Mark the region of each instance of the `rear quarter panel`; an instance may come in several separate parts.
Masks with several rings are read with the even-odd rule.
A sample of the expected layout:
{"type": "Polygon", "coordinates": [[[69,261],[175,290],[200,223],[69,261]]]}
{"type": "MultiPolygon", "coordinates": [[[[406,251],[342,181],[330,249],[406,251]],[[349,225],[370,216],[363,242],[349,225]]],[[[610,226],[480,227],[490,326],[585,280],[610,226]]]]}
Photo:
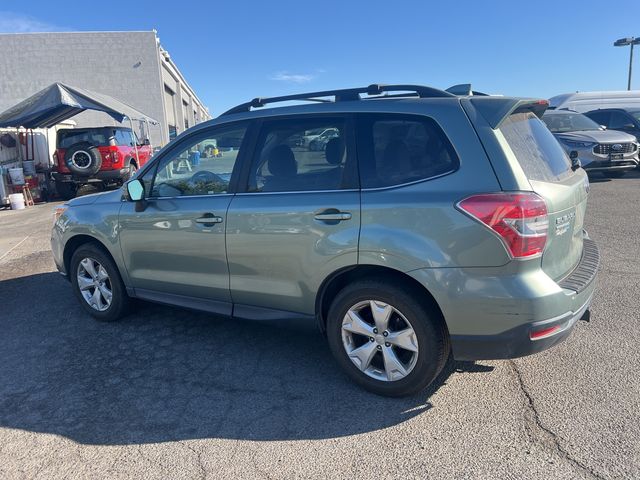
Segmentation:
{"type": "Polygon", "coordinates": [[[359,253],[359,263],[381,265],[407,272],[419,268],[472,267],[499,266],[508,263],[510,259],[502,243],[492,232],[456,208],[456,203],[474,193],[500,191],[500,185],[483,148],[469,120],[457,101],[422,105],[421,113],[430,116],[442,127],[455,149],[460,161],[460,168],[453,173],[433,179],[396,187],[362,190],[362,222],[359,253]]]}

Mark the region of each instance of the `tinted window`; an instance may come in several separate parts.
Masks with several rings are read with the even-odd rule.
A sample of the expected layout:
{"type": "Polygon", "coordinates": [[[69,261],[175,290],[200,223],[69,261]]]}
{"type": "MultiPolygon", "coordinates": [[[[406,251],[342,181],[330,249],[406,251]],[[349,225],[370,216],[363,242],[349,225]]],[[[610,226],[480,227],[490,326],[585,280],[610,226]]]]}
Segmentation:
{"type": "MultiPolygon", "coordinates": [[[[231,177],[246,131],[246,125],[214,128],[208,132],[201,132],[182,142],[182,147],[160,159],[155,169],[156,174],[150,192],[152,197],[169,197],[224,194],[228,192],[231,177]]],[[[147,174],[142,178],[145,188],[149,188],[147,174]]]]}
{"type": "Polygon", "coordinates": [[[102,129],[82,130],[62,130],[58,131],[57,140],[58,138],[58,148],[62,148],[65,149],[79,142],[87,142],[95,146],[109,146],[109,139],[112,133],[107,129],[100,128],[102,129]]]}
{"type": "Polygon", "coordinates": [[[454,149],[442,130],[433,120],[426,117],[403,115],[378,114],[360,117],[358,130],[359,142],[359,154],[362,188],[386,187],[438,176],[456,170],[459,162],[454,149]]]}
{"type": "Polygon", "coordinates": [[[528,178],[533,180],[550,181],[556,180],[570,172],[570,163],[568,157],[561,146],[542,121],[534,114],[529,112],[511,114],[499,128],[528,178]]]}
{"type": "Polygon", "coordinates": [[[579,131],[599,130],[600,128],[599,124],[598,124],[588,117],[579,113],[550,113],[543,115],[542,119],[552,133],[557,133],[579,131]]]}
{"type": "Polygon", "coordinates": [[[610,114],[609,112],[595,111],[591,111],[593,112],[588,112],[586,115],[600,125],[603,125],[608,127],[610,114]]]}
{"type": "Polygon", "coordinates": [[[612,111],[611,116],[608,127],[611,129],[622,129],[634,124],[632,120],[626,113],[616,111],[612,111]]]}
{"type": "Polygon", "coordinates": [[[117,129],[119,130],[115,130],[115,135],[116,145],[123,146],[133,146],[133,137],[131,131],[117,129]]]}
{"type": "Polygon", "coordinates": [[[345,170],[347,159],[350,154],[346,141],[345,124],[344,119],[296,119],[266,122],[260,134],[249,177],[248,192],[273,192],[345,189],[347,185],[345,170]]]}

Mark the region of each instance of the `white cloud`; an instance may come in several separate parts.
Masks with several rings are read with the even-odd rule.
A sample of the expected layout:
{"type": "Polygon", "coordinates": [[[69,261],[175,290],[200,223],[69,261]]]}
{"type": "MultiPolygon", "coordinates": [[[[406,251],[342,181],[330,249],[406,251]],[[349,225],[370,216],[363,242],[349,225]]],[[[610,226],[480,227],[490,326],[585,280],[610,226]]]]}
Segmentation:
{"type": "Polygon", "coordinates": [[[29,15],[20,14],[6,11],[0,11],[0,33],[22,33],[41,32],[60,31],[61,27],[41,21],[36,18],[29,15]]]}
{"type": "Polygon", "coordinates": [[[316,76],[312,74],[294,74],[286,72],[277,72],[270,77],[271,80],[280,81],[299,84],[307,83],[313,80],[316,76]]]}

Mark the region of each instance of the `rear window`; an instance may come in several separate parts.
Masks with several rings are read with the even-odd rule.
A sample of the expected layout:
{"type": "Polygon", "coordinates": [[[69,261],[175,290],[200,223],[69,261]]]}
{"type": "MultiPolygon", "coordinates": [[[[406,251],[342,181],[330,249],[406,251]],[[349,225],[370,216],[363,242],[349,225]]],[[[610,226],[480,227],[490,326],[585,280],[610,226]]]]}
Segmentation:
{"type": "Polygon", "coordinates": [[[570,161],[564,150],[553,135],[541,120],[533,112],[523,112],[510,115],[499,128],[526,175],[530,180],[547,181],[554,181],[566,176],[570,171],[570,161]]]}
{"type": "Polygon", "coordinates": [[[58,148],[66,149],[79,142],[88,142],[95,146],[109,146],[109,138],[113,136],[113,130],[107,129],[96,129],[94,130],[76,130],[58,131],[58,148]]]}

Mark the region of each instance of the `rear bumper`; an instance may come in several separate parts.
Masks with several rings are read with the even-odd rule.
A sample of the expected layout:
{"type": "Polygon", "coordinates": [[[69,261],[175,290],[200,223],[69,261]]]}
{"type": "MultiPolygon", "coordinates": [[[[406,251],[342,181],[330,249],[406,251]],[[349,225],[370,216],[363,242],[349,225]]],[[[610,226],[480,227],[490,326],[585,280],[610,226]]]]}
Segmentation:
{"type": "Polygon", "coordinates": [[[117,183],[121,183],[128,178],[129,172],[129,167],[125,168],[100,171],[89,177],[83,177],[70,174],[55,172],[52,173],[53,177],[56,182],[67,182],[80,184],[95,183],[100,183],[104,182],[111,183],[115,182],[117,183]]]}
{"type": "Polygon", "coordinates": [[[591,302],[591,296],[588,301],[575,312],[570,311],[558,317],[542,321],[518,326],[509,331],[497,335],[481,336],[475,336],[455,335],[451,337],[453,353],[456,360],[487,360],[516,358],[538,353],[559,344],[569,336],[576,322],[583,317],[588,310],[591,302]],[[530,339],[530,333],[556,326],[560,327],[553,334],[546,337],[534,340],[530,339]]]}
{"type": "MultiPolygon", "coordinates": [[[[422,269],[408,273],[430,290],[441,309],[449,331],[454,358],[458,360],[482,360],[515,358],[539,352],[554,346],[568,337],[577,321],[584,316],[589,308],[595,288],[599,259],[597,245],[585,235],[582,259],[567,277],[557,281],[550,278],[538,265],[525,271],[509,271],[510,265],[495,269],[422,269]],[[547,335],[532,339],[532,333],[552,329],[547,335]]],[[[516,270],[523,265],[510,266],[516,270]]]]}

